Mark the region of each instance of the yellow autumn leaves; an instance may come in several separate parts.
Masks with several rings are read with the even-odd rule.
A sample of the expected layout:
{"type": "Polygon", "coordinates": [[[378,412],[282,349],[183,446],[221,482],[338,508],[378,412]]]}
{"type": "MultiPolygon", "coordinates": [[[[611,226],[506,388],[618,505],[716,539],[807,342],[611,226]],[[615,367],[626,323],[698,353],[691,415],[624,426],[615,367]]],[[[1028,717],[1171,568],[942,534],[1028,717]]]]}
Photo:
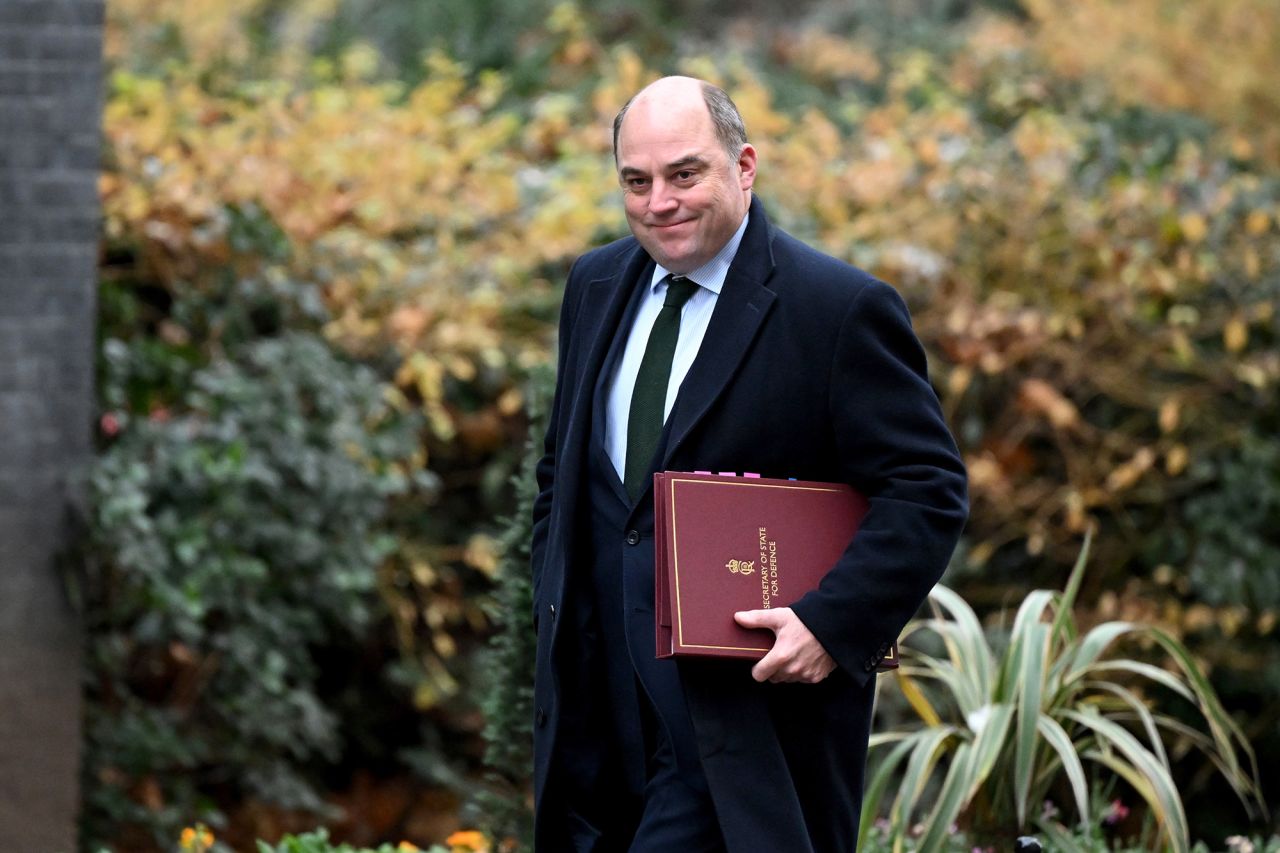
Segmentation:
{"type": "Polygon", "coordinates": [[[1280,90],[1273,84],[1280,69],[1277,34],[1280,30],[1280,7],[1269,0],[1130,0],[1120,3],[1103,0],[1082,0],[1067,4],[1043,0],[1029,0],[1025,5],[1032,15],[1036,42],[1055,71],[1075,78],[1090,74],[1107,82],[1113,94],[1128,103],[1185,110],[1211,118],[1242,133],[1233,143],[1242,160],[1259,153],[1273,165],[1280,164],[1280,90]]]}
{"type": "MultiPolygon", "coordinates": [[[[1256,19],[1258,32],[1276,32],[1278,12],[1262,0],[1226,0],[1211,4],[1141,0],[1135,3],[1030,4],[1031,21],[975,15],[957,51],[884,53],[838,33],[790,32],[770,46],[771,57],[812,88],[812,102],[780,101],[746,52],[686,56],[661,67],[715,78],[733,92],[761,155],[760,194],[782,226],[898,285],[909,300],[949,417],[966,442],[974,496],[975,563],[1015,542],[1038,554],[1084,529],[1092,515],[1118,511],[1145,489],[1184,474],[1213,447],[1226,399],[1273,399],[1280,380],[1274,281],[1280,270],[1280,197],[1273,168],[1280,106],[1266,84],[1280,69],[1239,22],[1256,19]],[[1197,134],[1109,127],[1073,100],[1077,79],[1115,101],[1188,109],[1224,125],[1197,134]],[[1241,36],[1238,43],[1201,39],[1193,58],[1179,46],[1194,26],[1241,36]],[[1271,119],[1225,124],[1246,106],[1271,119]],[[1129,42],[1148,46],[1135,57],[1120,56],[1129,42]]],[[[109,164],[102,182],[107,237],[134,247],[141,276],[162,282],[198,282],[243,259],[231,243],[227,206],[258,206],[282,229],[291,251],[262,274],[314,283],[331,313],[328,337],[356,355],[394,353],[399,401],[423,409],[431,430],[424,465],[444,454],[489,459],[522,433],[524,375],[550,360],[559,284],[572,257],[625,231],[610,157],[609,120],[626,97],[658,73],[630,47],[600,43],[569,3],[551,15],[545,85],[516,100],[501,72],[474,73],[439,51],[424,58],[426,75],[416,86],[380,76],[377,53],[357,44],[335,62],[309,62],[301,52],[308,32],[333,0],[281,3],[287,57],[253,57],[237,24],[263,10],[265,0],[193,0],[155,4],[121,0],[110,9],[112,75],[105,125],[109,164]],[[202,48],[159,72],[137,73],[129,65],[129,48],[164,24],[202,48]]],[[[468,566],[484,571],[484,553],[459,543],[468,566]]],[[[428,558],[409,554],[415,577],[434,575],[428,558]]],[[[450,640],[437,632],[436,650],[448,657],[450,640]]]]}

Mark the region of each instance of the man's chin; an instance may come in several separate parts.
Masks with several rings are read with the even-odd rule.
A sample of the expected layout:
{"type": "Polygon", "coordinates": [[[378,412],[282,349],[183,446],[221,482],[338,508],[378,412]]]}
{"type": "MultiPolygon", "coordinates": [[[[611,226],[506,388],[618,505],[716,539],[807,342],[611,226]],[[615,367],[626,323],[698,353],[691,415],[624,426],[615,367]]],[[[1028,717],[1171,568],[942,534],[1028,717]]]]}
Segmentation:
{"type": "Polygon", "coordinates": [[[655,243],[651,247],[647,247],[651,256],[664,268],[678,275],[687,273],[697,268],[698,264],[693,263],[693,250],[682,247],[671,247],[665,246],[660,243],[655,243]]]}

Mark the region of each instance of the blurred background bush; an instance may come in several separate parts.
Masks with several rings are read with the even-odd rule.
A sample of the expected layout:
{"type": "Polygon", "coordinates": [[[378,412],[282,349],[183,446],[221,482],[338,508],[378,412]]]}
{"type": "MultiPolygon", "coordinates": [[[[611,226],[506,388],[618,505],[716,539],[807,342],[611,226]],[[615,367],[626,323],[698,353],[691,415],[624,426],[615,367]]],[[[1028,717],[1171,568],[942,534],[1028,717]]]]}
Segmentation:
{"type": "MultiPolygon", "coordinates": [[[[520,698],[493,692],[524,675],[516,628],[489,658],[479,654],[499,614],[520,612],[517,488],[536,380],[551,360],[560,282],[578,252],[627,232],[615,191],[607,127],[623,100],[658,73],[685,72],[717,80],[734,94],[761,155],[760,195],[781,226],[900,287],[930,354],[932,376],[970,468],[974,514],[947,581],[997,628],[1033,585],[1060,587],[1089,525],[1099,530],[1079,606],[1084,625],[1113,618],[1156,624],[1190,647],[1259,754],[1265,794],[1280,783],[1280,448],[1280,238],[1280,7],[1270,0],[1090,0],[1064,5],[1034,0],[799,0],[787,4],[660,0],[589,4],[479,0],[109,0],[101,272],[100,425],[88,572],[75,580],[90,625],[84,846],[164,850],[181,827],[202,819],[232,846],[325,823],[352,842],[437,841],[465,822],[520,835],[520,698]],[[483,683],[492,744],[485,771],[483,683]]],[[[1249,827],[1241,806],[1211,790],[1209,762],[1189,749],[1171,755],[1194,835],[1212,841],[1249,827]]]]}

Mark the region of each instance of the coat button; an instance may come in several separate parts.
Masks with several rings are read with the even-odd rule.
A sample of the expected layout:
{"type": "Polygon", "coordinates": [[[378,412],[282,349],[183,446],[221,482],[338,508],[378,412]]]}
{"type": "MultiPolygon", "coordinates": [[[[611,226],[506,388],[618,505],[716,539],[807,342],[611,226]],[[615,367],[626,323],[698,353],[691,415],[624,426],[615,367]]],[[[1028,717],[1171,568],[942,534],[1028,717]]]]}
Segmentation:
{"type": "Polygon", "coordinates": [[[633,546],[640,542],[640,534],[635,530],[629,530],[626,535],[626,543],[633,546]]]}
{"type": "Polygon", "coordinates": [[[548,608],[550,618],[553,622],[556,617],[556,608],[554,604],[550,604],[548,608]]]}
{"type": "Polygon", "coordinates": [[[536,727],[541,728],[545,726],[547,719],[546,711],[541,707],[537,709],[535,717],[535,723],[536,727]]]}

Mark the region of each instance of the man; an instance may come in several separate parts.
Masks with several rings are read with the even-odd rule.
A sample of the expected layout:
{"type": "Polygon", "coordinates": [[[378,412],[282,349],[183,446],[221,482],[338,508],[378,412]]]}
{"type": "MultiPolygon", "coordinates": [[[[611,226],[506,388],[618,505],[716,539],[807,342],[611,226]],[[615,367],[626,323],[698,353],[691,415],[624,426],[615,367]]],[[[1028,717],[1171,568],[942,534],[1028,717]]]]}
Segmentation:
{"type": "Polygon", "coordinates": [[[945,569],[967,512],[964,469],[927,378],[925,360],[902,301],[890,287],[773,229],[752,191],[758,161],[736,109],[724,92],[702,81],[673,76],[653,83],[624,106],[614,124],[615,159],[632,236],[581,256],[570,273],[562,306],[557,387],[538,477],[532,555],[537,646],[535,745],[536,844],[539,851],[765,851],[830,853],[855,849],[876,665],[945,569]],[[741,624],[775,631],[774,649],[759,662],[654,658],[652,472],[660,470],[752,471],[765,476],[847,482],[870,499],[861,530],[818,588],[789,607],[737,614],[741,624]]]}

